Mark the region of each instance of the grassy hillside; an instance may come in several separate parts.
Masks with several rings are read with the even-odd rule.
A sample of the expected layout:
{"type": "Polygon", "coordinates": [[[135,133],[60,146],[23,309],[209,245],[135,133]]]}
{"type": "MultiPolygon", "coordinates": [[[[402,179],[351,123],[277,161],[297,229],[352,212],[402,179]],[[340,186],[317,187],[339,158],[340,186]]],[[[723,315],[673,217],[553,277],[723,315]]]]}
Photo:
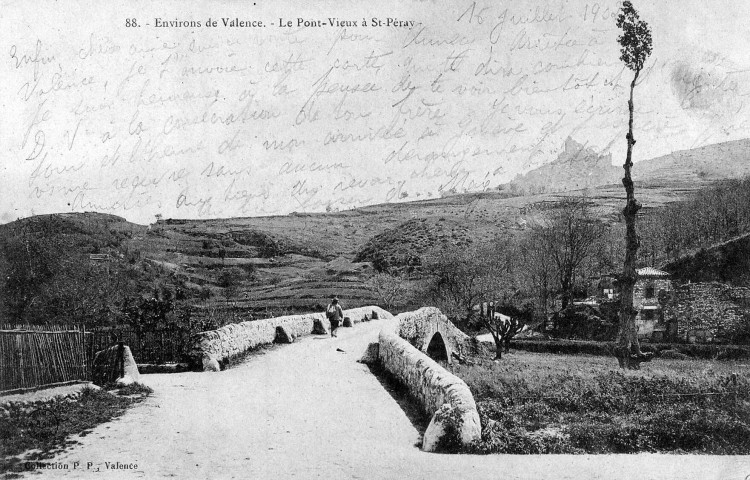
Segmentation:
{"type": "Polygon", "coordinates": [[[430,250],[437,247],[458,246],[466,245],[472,242],[467,226],[456,220],[441,218],[424,218],[410,220],[372,237],[356,255],[355,262],[372,262],[375,269],[379,271],[390,271],[394,269],[412,269],[421,264],[421,256],[430,250]]]}
{"type": "MultiPolygon", "coordinates": [[[[509,197],[509,191],[458,194],[414,202],[374,205],[348,211],[310,214],[298,213],[282,216],[201,220],[163,220],[151,226],[134,225],[119,217],[94,213],[45,215],[0,225],[0,278],[15,278],[3,286],[6,299],[10,293],[16,300],[1,302],[0,323],[52,312],[54,318],[107,318],[117,317],[103,300],[87,305],[77,293],[93,289],[99,294],[84,296],[87,300],[138,295],[148,297],[154,289],[168,290],[201,316],[214,316],[226,310],[259,316],[320,309],[334,293],[350,308],[378,301],[367,282],[374,267],[418,265],[423,254],[435,246],[477,244],[520,234],[541,221],[563,196],[587,194],[596,217],[610,224],[617,223],[624,200],[623,187],[617,183],[597,186],[591,178],[619,177],[601,156],[570,140],[560,158],[540,177],[563,188],[572,186],[567,180],[590,173],[587,168],[600,171],[585,181],[586,190],[509,197]],[[89,259],[91,253],[108,253],[111,261],[102,264],[89,259]],[[556,171],[567,168],[565,176],[556,171]]],[[[716,178],[737,176],[750,170],[750,162],[743,162],[750,140],[705,147],[635,164],[636,192],[646,214],[690,195],[716,178]]]]}
{"type": "MultiPolygon", "coordinates": [[[[18,297],[26,282],[39,288],[27,302],[40,308],[26,310],[25,321],[39,320],[39,313],[53,311],[40,305],[66,290],[65,285],[78,285],[68,292],[96,288],[101,293],[88,298],[116,298],[120,295],[148,295],[156,288],[166,287],[183,297],[181,301],[193,305],[197,315],[216,315],[228,309],[258,316],[319,309],[336,293],[348,308],[378,302],[374,293],[367,286],[372,262],[389,262],[397,265],[413,263],[429,249],[442,244],[458,245],[489,241],[499,236],[516,235],[535,224],[562,195],[579,193],[533,195],[509,198],[500,192],[484,192],[408,203],[376,205],[350,211],[319,214],[294,214],[286,216],[205,220],[164,220],[149,227],[132,224],[118,217],[93,213],[37,216],[0,226],[0,238],[5,246],[0,257],[0,273],[7,272],[15,250],[39,262],[53,264],[50,271],[35,271],[14,288],[18,297]],[[91,253],[109,253],[110,261],[103,265],[88,259],[91,253]],[[24,253],[27,239],[34,250],[24,253]]],[[[51,317],[63,323],[105,317],[118,321],[103,300],[96,305],[75,303],[80,296],[70,292],[66,301],[57,306],[51,317]],[[65,316],[66,309],[75,309],[77,313],[65,316]]],[[[607,221],[616,221],[622,193],[616,188],[606,187],[588,191],[598,206],[595,213],[607,221]]],[[[679,198],[668,188],[643,189],[641,197],[646,205],[660,205],[679,198]]],[[[0,322],[19,321],[18,309],[3,302],[0,322]]]]}

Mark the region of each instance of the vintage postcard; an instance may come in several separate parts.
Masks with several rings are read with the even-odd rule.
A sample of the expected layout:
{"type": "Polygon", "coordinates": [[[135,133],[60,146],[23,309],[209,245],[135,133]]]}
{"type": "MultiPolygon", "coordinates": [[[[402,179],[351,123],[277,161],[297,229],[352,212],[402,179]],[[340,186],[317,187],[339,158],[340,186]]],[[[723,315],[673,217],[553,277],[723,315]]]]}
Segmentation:
{"type": "Polygon", "coordinates": [[[342,478],[562,478],[747,479],[750,475],[750,118],[750,4],[741,1],[485,0],[241,0],[160,1],[0,0],[0,477],[5,478],[342,478]]]}

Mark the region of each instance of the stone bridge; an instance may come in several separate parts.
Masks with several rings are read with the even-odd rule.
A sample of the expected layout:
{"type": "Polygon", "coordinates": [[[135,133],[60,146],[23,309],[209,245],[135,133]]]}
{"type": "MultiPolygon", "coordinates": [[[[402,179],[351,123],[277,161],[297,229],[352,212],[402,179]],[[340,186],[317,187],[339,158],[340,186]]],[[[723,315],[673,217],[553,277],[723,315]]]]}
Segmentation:
{"type": "Polygon", "coordinates": [[[462,356],[477,349],[476,341],[461,331],[438,309],[434,307],[424,307],[416,311],[401,314],[396,317],[399,323],[397,334],[434,360],[452,362],[454,354],[462,356]]]}

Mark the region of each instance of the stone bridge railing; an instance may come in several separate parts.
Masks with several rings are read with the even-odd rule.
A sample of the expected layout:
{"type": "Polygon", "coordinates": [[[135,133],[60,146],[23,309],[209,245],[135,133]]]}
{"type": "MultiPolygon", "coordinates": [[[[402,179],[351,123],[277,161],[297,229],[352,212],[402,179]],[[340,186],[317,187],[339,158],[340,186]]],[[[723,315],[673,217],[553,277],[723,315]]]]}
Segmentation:
{"type": "MultiPolygon", "coordinates": [[[[286,316],[267,319],[250,321],[227,325],[216,330],[201,332],[192,336],[187,349],[187,354],[191,368],[195,370],[216,371],[231,359],[259,346],[274,343],[288,343],[299,337],[315,333],[327,333],[330,328],[330,323],[324,312],[286,316]]],[[[391,319],[392,315],[378,306],[371,306],[345,310],[343,314],[355,324],[367,318],[371,320],[375,312],[380,319],[391,319]]]]}
{"type": "Polygon", "coordinates": [[[440,440],[448,431],[448,426],[452,421],[463,444],[469,444],[481,438],[481,425],[476,405],[470,390],[464,381],[452,374],[427,355],[435,338],[439,337],[445,350],[444,355],[448,361],[451,356],[451,350],[469,348],[470,340],[461,332],[436,308],[428,307],[417,311],[400,314],[380,332],[378,346],[378,358],[383,367],[407,387],[410,392],[419,402],[424,411],[432,417],[423,439],[422,450],[434,452],[440,440]]]}

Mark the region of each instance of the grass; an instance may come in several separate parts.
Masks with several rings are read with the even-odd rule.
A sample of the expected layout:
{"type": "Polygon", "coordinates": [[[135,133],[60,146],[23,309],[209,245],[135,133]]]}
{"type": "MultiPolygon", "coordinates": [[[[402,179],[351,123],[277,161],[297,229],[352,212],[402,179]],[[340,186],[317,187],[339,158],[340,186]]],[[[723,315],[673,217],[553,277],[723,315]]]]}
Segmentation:
{"type": "Polygon", "coordinates": [[[475,359],[476,365],[455,365],[450,368],[468,384],[474,395],[483,425],[482,440],[468,449],[475,453],[617,453],[658,452],[724,454],[750,454],[750,382],[748,366],[741,363],[700,360],[656,360],[636,373],[618,370],[615,359],[582,355],[574,356],[513,352],[497,363],[487,359],[475,359]]]}
{"type": "Polygon", "coordinates": [[[23,407],[17,404],[11,404],[8,409],[8,414],[0,418],[0,473],[6,473],[6,478],[12,478],[18,473],[25,471],[25,465],[29,462],[38,462],[51,459],[76,442],[68,437],[75,435],[85,436],[97,425],[110,421],[119,416],[129,407],[139,402],[153,391],[149,387],[139,384],[132,384],[119,390],[119,395],[114,395],[106,391],[87,387],[83,389],[81,397],[75,401],[60,399],[54,399],[29,407],[23,407]]]}
{"type": "MultiPolygon", "coordinates": [[[[665,353],[671,356],[709,359],[726,360],[745,360],[750,359],[750,347],[745,345],[704,344],[670,343],[660,343],[642,342],[641,347],[644,352],[656,352],[658,357],[665,353]]],[[[531,352],[557,354],[575,354],[598,355],[608,357],[613,355],[614,343],[603,341],[560,339],[523,339],[519,338],[512,341],[513,348],[531,352]]]]}
{"type": "Polygon", "coordinates": [[[115,383],[111,383],[104,386],[104,390],[109,391],[114,391],[117,395],[122,396],[147,396],[153,393],[153,389],[152,388],[140,383],[135,382],[128,385],[122,386],[115,383]]]}

